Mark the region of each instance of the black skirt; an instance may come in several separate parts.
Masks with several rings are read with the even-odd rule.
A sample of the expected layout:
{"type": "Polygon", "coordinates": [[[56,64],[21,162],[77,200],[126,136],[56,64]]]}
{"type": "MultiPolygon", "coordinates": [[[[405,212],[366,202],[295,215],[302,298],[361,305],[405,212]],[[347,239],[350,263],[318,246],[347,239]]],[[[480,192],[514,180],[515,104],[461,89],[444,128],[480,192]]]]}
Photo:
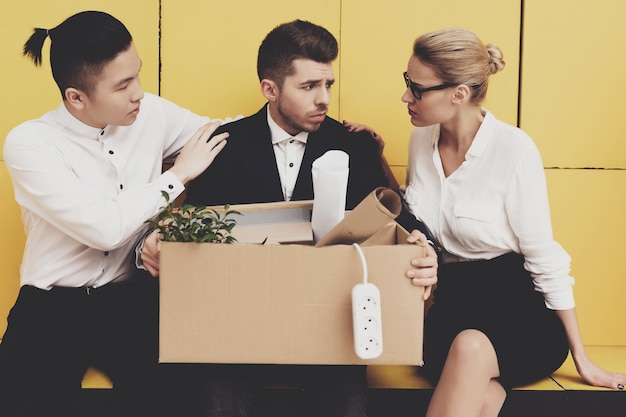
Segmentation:
{"type": "Polygon", "coordinates": [[[534,290],[531,276],[523,267],[524,258],[519,254],[511,253],[486,261],[474,261],[443,264],[439,267],[437,288],[434,293],[434,302],[425,319],[424,340],[424,367],[422,372],[433,384],[438,381],[450,347],[455,337],[464,329],[476,329],[484,333],[490,340],[496,351],[500,372],[499,382],[507,389],[533,382],[549,375],[560,367],[566,358],[569,350],[566,335],[561,321],[554,312],[546,307],[543,295],[534,290]]]}

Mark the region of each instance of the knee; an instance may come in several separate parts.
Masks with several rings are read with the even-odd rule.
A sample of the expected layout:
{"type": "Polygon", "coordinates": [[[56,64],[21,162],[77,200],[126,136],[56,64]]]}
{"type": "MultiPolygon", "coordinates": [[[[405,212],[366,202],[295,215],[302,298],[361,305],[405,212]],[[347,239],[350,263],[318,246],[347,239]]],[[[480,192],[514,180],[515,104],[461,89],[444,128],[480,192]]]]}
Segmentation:
{"type": "Polygon", "coordinates": [[[468,329],[459,333],[454,339],[449,352],[448,357],[453,356],[459,359],[474,362],[489,361],[495,358],[495,352],[490,340],[483,332],[473,329],[468,329]]]}

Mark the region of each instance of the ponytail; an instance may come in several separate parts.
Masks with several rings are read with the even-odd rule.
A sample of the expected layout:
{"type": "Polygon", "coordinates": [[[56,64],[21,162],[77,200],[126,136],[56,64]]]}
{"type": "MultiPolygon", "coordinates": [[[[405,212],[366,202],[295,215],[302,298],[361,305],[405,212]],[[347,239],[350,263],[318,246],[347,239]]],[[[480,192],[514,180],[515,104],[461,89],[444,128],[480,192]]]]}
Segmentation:
{"type": "Polygon", "coordinates": [[[40,28],[35,28],[33,33],[24,45],[23,50],[23,56],[24,56],[32,60],[36,66],[40,66],[42,62],[42,48],[45,40],[50,32],[49,30],[40,28]]]}
{"type": "Polygon", "coordinates": [[[71,16],[52,29],[35,28],[33,33],[23,47],[23,55],[32,61],[36,66],[40,66],[42,62],[42,49],[46,38],[50,35],[50,65],[53,77],[59,88],[62,97],[64,98],[66,89],[71,87],[79,89],[89,93],[94,85],[94,76],[99,75],[105,65],[116,57],[119,53],[128,49],[132,41],[132,37],[125,26],[119,20],[107,13],[98,11],[84,11],[71,16]]]}

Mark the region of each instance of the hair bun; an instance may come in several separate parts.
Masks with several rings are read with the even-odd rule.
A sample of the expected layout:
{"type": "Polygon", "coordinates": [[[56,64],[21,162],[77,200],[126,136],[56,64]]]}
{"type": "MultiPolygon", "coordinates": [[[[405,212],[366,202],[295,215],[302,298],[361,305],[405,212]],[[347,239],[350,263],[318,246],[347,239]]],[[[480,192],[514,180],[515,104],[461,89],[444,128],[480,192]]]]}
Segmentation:
{"type": "Polygon", "coordinates": [[[505,65],[505,61],[503,59],[503,55],[501,50],[498,45],[490,43],[485,46],[489,55],[489,63],[488,61],[489,66],[490,74],[494,74],[504,69],[505,65]]]}

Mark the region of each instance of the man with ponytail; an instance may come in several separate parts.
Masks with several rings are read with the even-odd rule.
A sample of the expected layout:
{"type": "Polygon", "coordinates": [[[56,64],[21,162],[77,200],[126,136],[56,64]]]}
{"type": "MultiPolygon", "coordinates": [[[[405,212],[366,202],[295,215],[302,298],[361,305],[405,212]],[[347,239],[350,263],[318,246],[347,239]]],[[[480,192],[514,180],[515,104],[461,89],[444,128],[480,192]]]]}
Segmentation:
{"type": "Polygon", "coordinates": [[[163,398],[160,382],[163,369],[158,367],[158,289],[156,280],[139,274],[131,262],[131,252],[144,230],[146,219],[156,214],[167,202],[162,193],[165,189],[171,200],[181,194],[187,182],[205,170],[224,146],[227,132],[208,139],[220,123],[194,114],[162,98],[141,91],[139,75],[141,63],[129,32],[119,20],[104,12],[86,11],[72,16],[53,29],[36,29],[24,46],[24,55],[38,65],[42,63],[42,46],[50,37],[50,59],[53,77],[60,90],[62,101],[58,107],[35,120],[25,122],[10,132],[4,146],[4,158],[11,177],[16,199],[21,208],[27,239],[21,269],[21,288],[0,347],[0,416],[82,416],[79,405],[82,378],[88,366],[96,365],[111,377],[118,406],[115,416],[155,416],[167,414],[157,401],[163,398]],[[173,167],[162,174],[162,159],[180,151],[173,167]]]}

